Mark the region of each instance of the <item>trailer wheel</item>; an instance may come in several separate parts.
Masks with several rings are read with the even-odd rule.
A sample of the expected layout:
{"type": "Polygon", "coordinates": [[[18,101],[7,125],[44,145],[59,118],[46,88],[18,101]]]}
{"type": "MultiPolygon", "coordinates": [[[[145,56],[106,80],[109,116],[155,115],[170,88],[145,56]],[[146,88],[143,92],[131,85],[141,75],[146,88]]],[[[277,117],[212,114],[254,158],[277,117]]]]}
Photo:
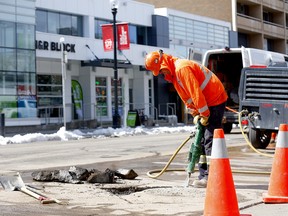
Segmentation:
{"type": "Polygon", "coordinates": [[[248,135],[250,141],[254,148],[264,149],[269,145],[271,137],[271,131],[252,129],[250,127],[248,135]]]}
{"type": "Polygon", "coordinates": [[[232,129],[232,123],[224,123],[222,127],[223,127],[223,130],[225,134],[227,134],[231,133],[232,129]]]}

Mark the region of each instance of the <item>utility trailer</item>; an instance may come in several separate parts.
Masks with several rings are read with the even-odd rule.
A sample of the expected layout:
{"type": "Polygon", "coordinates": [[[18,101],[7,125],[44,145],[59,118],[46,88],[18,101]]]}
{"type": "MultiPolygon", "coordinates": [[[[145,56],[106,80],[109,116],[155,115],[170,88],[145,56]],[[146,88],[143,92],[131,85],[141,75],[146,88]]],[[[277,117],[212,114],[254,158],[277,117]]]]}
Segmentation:
{"type": "Polygon", "coordinates": [[[288,60],[288,56],[284,54],[263,50],[258,49],[241,47],[242,48],[230,48],[226,47],[225,49],[218,49],[208,50],[204,55],[203,59],[202,64],[209,68],[210,70],[216,74],[223,84],[228,95],[227,108],[231,108],[225,110],[223,121],[223,128],[225,133],[230,133],[232,129],[232,124],[239,124],[238,120],[238,116],[237,112],[239,108],[239,94],[238,96],[240,78],[242,69],[246,67],[252,67],[259,66],[268,67],[272,65],[279,66],[278,63],[286,64],[288,60]]]}
{"type": "Polygon", "coordinates": [[[241,74],[239,89],[239,111],[246,110],[242,120],[248,120],[248,136],[251,143],[255,148],[266,148],[270,141],[272,132],[277,132],[280,124],[284,123],[288,123],[288,67],[272,67],[264,68],[260,67],[258,68],[243,68],[241,74]]]}

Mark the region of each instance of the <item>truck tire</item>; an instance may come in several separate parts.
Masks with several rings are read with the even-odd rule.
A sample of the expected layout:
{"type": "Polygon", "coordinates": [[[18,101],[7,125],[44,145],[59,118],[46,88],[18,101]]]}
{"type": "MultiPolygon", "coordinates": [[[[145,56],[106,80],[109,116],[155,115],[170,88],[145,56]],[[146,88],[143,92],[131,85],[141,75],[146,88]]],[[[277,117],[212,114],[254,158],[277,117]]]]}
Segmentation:
{"type": "Polygon", "coordinates": [[[249,140],[254,148],[264,149],[269,145],[271,137],[271,131],[263,130],[254,129],[250,128],[248,134],[249,140]]]}
{"type": "Polygon", "coordinates": [[[223,127],[223,130],[225,134],[227,134],[231,133],[232,129],[232,123],[224,123],[222,127],[223,127]]]}

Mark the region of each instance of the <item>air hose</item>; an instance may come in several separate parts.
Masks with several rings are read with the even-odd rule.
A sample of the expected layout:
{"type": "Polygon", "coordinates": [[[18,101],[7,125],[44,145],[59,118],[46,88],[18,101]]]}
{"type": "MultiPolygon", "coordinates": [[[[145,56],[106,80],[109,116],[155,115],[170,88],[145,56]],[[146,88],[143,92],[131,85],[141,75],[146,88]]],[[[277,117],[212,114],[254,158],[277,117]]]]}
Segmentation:
{"type": "MultiPolygon", "coordinates": [[[[176,150],[171,157],[162,170],[157,169],[153,170],[151,170],[146,173],[148,177],[153,178],[155,179],[159,177],[165,172],[180,172],[184,171],[187,172],[187,170],[182,168],[183,169],[168,169],[169,166],[172,162],[178,153],[190,139],[194,137],[195,134],[192,134],[184,140],[181,144],[176,150]],[[151,175],[155,173],[159,173],[155,175],[151,175]]],[[[273,155],[263,153],[254,148],[253,146],[245,134],[241,124],[241,118],[242,114],[245,110],[240,111],[242,112],[236,112],[238,111],[232,109],[228,107],[225,108],[228,109],[228,110],[238,114],[238,119],[240,127],[240,130],[247,144],[257,153],[261,155],[269,157],[273,157],[273,155]]],[[[233,170],[232,168],[232,173],[249,174],[269,175],[270,175],[270,172],[251,171],[239,170],[233,170]]],[[[197,169],[194,170],[197,171],[197,169]]]]}
{"type": "Polygon", "coordinates": [[[272,157],[273,159],[273,155],[269,154],[268,154],[261,152],[255,148],[254,147],[248,139],[244,132],[243,127],[242,129],[241,119],[242,113],[246,111],[244,110],[242,110],[242,111],[238,113],[238,119],[240,130],[246,142],[250,147],[252,150],[259,154],[267,157],[272,157]]]}
{"type": "Polygon", "coordinates": [[[169,170],[167,169],[178,153],[183,147],[194,135],[192,133],[190,136],[186,138],[186,141],[185,139],[183,143],[182,141],[182,143],[176,150],[167,163],[163,169],[159,171],[160,170],[156,170],[148,171],[147,174],[150,178],[157,178],[163,174],[164,172],[171,171],[182,171],[182,169],[180,170],[169,170]],[[151,175],[151,173],[159,173],[156,175],[151,175]]]}

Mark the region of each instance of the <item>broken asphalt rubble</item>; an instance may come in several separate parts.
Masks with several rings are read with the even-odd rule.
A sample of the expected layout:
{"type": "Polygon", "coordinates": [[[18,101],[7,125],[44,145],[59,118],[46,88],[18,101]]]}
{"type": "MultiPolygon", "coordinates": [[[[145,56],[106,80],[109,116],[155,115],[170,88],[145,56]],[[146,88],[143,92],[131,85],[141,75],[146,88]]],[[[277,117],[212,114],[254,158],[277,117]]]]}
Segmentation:
{"type": "Polygon", "coordinates": [[[33,178],[33,180],[38,181],[50,181],[67,183],[78,184],[84,183],[85,181],[89,183],[115,183],[117,178],[126,179],[130,180],[134,179],[139,175],[132,169],[125,169],[111,170],[108,168],[103,172],[96,169],[89,170],[81,167],[72,166],[67,170],[53,170],[35,171],[31,174],[33,178]]]}

